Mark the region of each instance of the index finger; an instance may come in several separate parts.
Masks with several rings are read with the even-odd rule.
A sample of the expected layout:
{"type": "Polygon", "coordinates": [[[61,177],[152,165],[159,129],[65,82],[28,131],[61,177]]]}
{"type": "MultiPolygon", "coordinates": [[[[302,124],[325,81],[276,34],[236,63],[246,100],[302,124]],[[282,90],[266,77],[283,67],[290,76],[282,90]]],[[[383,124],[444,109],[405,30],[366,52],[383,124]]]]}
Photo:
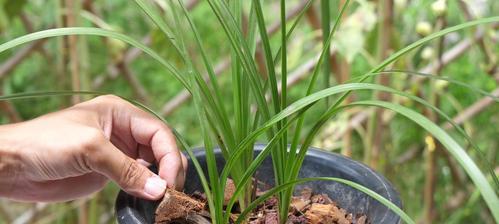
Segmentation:
{"type": "Polygon", "coordinates": [[[179,186],[183,186],[183,178],[184,173],[181,154],[177,147],[175,138],[169,127],[157,118],[150,114],[123,100],[122,102],[114,105],[112,108],[112,134],[118,136],[123,139],[133,140],[136,144],[135,150],[138,150],[138,144],[149,146],[158,165],[158,173],[160,177],[167,181],[169,187],[179,186]]]}

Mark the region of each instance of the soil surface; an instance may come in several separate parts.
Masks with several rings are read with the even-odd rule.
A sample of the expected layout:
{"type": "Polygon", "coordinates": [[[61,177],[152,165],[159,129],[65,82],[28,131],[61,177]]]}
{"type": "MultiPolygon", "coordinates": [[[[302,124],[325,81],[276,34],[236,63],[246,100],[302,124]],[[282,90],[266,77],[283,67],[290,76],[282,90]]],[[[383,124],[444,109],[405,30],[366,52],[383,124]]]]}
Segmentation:
{"type": "MultiPolygon", "coordinates": [[[[343,209],[338,207],[326,194],[315,193],[310,189],[306,188],[301,191],[299,195],[293,196],[288,217],[287,224],[368,224],[367,216],[363,215],[349,213],[343,209]]],[[[210,215],[208,211],[204,194],[197,192],[190,195],[170,189],[168,189],[163,199],[156,210],[155,223],[167,223],[171,224],[175,223],[188,224],[206,224],[210,223],[210,215]]],[[[277,198],[272,197],[256,208],[254,212],[248,216],[248,224],[279,224],[278,205],[277,198]]],[[[227,202],[236,188],[232,181],[228,181],[224,197],[227,202]]],[[[263,192],[256,192],[257,198],[263,192]]],[[[237,218],[237,212],[234,212],[233,218],[237,218]]]]}

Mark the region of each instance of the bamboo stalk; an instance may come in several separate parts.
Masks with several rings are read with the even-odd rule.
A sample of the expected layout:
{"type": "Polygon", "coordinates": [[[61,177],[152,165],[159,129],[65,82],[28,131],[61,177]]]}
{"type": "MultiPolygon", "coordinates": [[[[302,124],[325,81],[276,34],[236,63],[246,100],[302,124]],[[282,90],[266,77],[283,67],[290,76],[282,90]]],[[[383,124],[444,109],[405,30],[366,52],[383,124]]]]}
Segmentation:
{"type": "MultiPolygon", "coordinates": [[[[340,79],[337,83],[346,83],[350,78],[350,64],[344,59],[340,58],[340,56],[336,54],[335,53],[331,59],[336,64],[331,64],[333,67],[333,72],[339,74],[340,79]]],[[[343,137],[343,147],[341,153],[346,156],[351,157],[352,155],[352,131],[350,130],[351,131],[347,131],[343,137]]],[[[354,97],[353,93],[346,98],[344,102],[346,104],[347,104],[353,101],[354,97]]],[[[341,0],[339,6],[344,5],[346,0],[341,0]]],[[[344,14],[343,17],[343,21],[345,21],[346,14],[344,14]]],[[[348,119],[350,114],[346,114],[349,115],[345,118],[348,119]]]]}
{"type": "MultiPolygon", "coordinates": [[[[378,58],[382,59],[388,57],[392,51],[393,19],[394,14],[393,9],[393,0],[387,0],[385,1],[378,1],[378,16],[382,19],[379,24],[378,41],[379,50],[378,48],[378,58]]],[[[365,158],[369,160],[369,165],[375,169],[380,168],[379,162],[381,153],[384,146],[384,141],[385,135],[382,133],[389,132],[387,124],[383,120],[384,109],[380,108],[377,108],[373,115],[370,127],[368,128],[369,132],[369,137],[371,148],[366,150],[370,150],[370,152],[366,151],[368,156],[365,158]]],[[[390,76],[380,76],[377,81],[382,85],[386,86],[390,86],[390,76]]],[[[379,92],[375,97],[383,101],[389,101],[391,97],[387,92],[379,92]]]]}
{"type": "MultiPolygon", "coordinates": [[[[438,171],[437,162],[438,156],[437,152],[443,151],[442,146],[439,142],[427,145],[428,146],[426,161],[426,168],[424,193],[424,223],[431,223],[435,220],[437,213],[435,205],[435,198],[434,198],[436,187],[436,181],[438,177],[438,171]]],[[[444,51],[444,37],[438,39],[436,46],[437,50],[437,65],[434,69],[433,74],[439,75],[444,67],[442,56],[444,51]]],[[[434,82],[430,83],[429,96],[429,103],[436,106],[439,105],[440,100],[434,88],[434,82]]],[[[440,15],[437,19],[435,27],[439,30],[445,29],[447,23],[445,15],[440,15]]],[[[425,107],[425,112],[432,122],[438,123],[438,117],[433,110],[425,107]]],[[[449,157],[446,161],[452,161],[449,157]]],[[[449,154],[445,154],[443,155],[450,156],[449,154]]],[[[433,139],[432,137],[426,137],[428,138],[433,139]]]]}
{"type": "MultiPolygon", "coordinates": [[[[71,35],[67,37],[67,44],[69,48],[69,70],[71,74],[71,84],[72,90],[77,91],[81,91],[80,72],[80,68],[78,50],[78,37],[75,35],[71,35]]],[[[66,22],[66,27],[73,27],[77,26],[76,11],[78,7],[73,0],[65,0],[65,6],[67,15],[65,16],[66,22]]],[[[72,95],[72,103],[75,104],[81,102],[81,97],[78,95],[72,95]]]]}
{"type": "MultiPolygon", "coordinates": [[[[70,73],[70,86],[73,91],[81,91],[81,71],[80,56],[78,53],[78,44],[79,38],[75,35],[71,35],[64,38],[65,42],[65,63],[66,69],[63,70],[70,73]]],[[[78,24],[77,19],[78,11],[81,5],[80,1],[67,0],[63,0],[62,4],[64,12],[63,15],[63,23],[65,27],[76,27],[78,24]]],[[[86,203],[82,203],[78,208],[78,223],[82,224],[84,223],[88,223],[87,216],[88,218],[88,209],[86,203]]],[[[81,95],[71,95],[71,103],[74,104],[80,103],[82,100],[81,95]]]]}

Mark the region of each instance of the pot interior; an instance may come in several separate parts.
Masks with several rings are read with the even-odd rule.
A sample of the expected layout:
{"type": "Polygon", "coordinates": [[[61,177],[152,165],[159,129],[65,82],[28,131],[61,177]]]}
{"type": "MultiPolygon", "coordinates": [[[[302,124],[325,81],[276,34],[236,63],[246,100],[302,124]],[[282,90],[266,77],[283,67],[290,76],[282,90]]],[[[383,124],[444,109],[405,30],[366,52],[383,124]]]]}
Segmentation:
{"type": "MultiPolygon", "coordinates": [[[[346,179],[362,185],[376,192],[400,207],[402,206],[399,196],[390,183],[383,177],[365,165],[361,163],[335,153],[330,153],[311,148],[308,152],[299,175],[301,177],[336,177],[346,179]]],[[[342,208],[346,209],[349,213],[358,214],[366,214],[370,223],[399,223],[400,218],[385,206],[363,193],[343,184],[330,181],[315,181],[295,186],[296,193],[305,187],[311,188],[314,193],[322,193],[326,194],[342,208]]],[[[116,203],[117,222],[121,224],[142,223],[154,223],[154,212],[158,204],[158,201],[148,201],[131,196],[120,190],[116,203]]],[[[272,166],[272,162],[269,156],[262,164],[257,171],[256,178],[261,182],[269,184],[274,184],[274,179],[272,166]]],[[[190,161],[189,168],[187,175],[185,189],[185,193],[191,193],[197,190],[202,192],[202,186],[197,174],[190,161]]],[[[206,167],[205,153],[203,149],[198,149],[193,152],[202,166],[206,167]]],[[[223,167],[224,161],[220,150],[216,150],[216,155],[219,171],[223,167]]],[[[255,154],[259,153],[265,145],[255,145],[255,154]]]]}

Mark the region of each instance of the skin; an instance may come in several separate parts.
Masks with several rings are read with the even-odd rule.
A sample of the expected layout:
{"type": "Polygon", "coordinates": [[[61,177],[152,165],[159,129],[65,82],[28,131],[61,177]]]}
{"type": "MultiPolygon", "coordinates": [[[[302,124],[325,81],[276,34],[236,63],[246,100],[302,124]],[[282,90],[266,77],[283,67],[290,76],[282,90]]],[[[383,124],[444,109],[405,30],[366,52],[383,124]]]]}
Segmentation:
{"type": "Polygon", "coordinates": [[[184,184],[187,162],[185,156],[178,150],[173,134],[163,122],[116,96],[109,95],[97,97],[91,100],[60,111],[44,115],[30,121],[0,126],[0,196],[19,201],[33,201],[44,202],[67,201],[86,196],[102,189],[110,179],[128,193],[145,199],[156,200],[162,197],[167,187],[182,189],[184,184]],[[158,164],[159,170],[158,176],[147,169],[148,164],[158,164]]]}

